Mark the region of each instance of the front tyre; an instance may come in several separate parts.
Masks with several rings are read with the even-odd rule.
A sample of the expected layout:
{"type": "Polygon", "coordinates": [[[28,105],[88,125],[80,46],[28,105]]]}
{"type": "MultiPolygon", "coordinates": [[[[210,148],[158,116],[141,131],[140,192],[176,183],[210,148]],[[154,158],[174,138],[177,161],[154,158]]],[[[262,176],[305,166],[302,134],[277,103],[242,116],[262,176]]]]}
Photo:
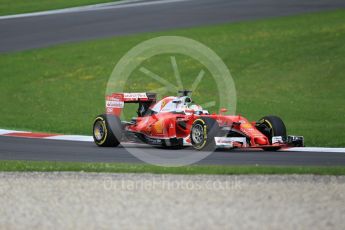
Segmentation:
{"type": "MultiPolygon", "coordinates": [[[[275,136],[281,136],[283,140],[286,140],[287,136],[286,127],[282,119],[276,116],[270,115],[271,116],[266,116],[260,119],[257,123],[258,123],[256,127],[262,133],[269,139],[270,143],[271,145],[272,143],[272,137],[275,136]]],[[[262,148],[266,151],[276,151],[282,147],[277,147],[276,146],[272,147],[262,148]]]]}
{"type": "Polygon", "coordinates": [[[121,123],[118,117],[113,116],[104,114],[103,114],[96,117],[93,124],[93,137],[95,144],[101,147],[114,147],[118,146],[120,143],[118,136],[120,135],[114,135],[114,132],[120,131],[121,123]]]}
{"type": "Polygon", "coordinates": [[[214,137],[219,133],[219,126],[216,120],[206,117],[202,117],[204,118],[199,118],[194,121],[191,129],[190,136],[191,142],[193,147],[197,150],[207,151],[211,151],[215,149],[216,146],[214,137]]]}

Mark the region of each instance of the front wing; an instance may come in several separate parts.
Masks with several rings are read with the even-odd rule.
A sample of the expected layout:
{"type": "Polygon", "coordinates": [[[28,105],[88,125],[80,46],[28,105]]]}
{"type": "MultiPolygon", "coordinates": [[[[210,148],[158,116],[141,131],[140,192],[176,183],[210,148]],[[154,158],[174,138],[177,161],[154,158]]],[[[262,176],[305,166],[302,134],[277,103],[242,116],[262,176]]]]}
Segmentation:
{"type": "Polygon", "coordinates": [[[302,136],[293,136],[289,135],[284,141],[283,137],[279,136],[273,136],[271,142],[273,144],[267,145],[252,145],[248,144],[247,139],[246,137],[215,137],[215,141],[216,147],[221,148],[268,148],[273,147],[271,148],[280,147],[304,147],[304,137],[302,136]]]}

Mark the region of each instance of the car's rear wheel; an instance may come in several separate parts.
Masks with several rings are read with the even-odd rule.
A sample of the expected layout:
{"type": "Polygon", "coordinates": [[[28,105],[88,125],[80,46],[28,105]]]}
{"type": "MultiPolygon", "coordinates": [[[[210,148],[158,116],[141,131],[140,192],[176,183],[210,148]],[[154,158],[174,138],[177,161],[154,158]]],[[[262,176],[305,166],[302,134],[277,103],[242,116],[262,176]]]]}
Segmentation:
{"type": "Polygon", "coordinates": [[[120,143],[122,129],[121,131],[121,122],[119,118],[115,116],[103,114],[98,116],[97,116],[93,124],[93,137],[94,141],[98,146],[103,147],[115,147],[119,145],[120,143]]]}
{"type": "Polygon", "coordinates": [[[216,146],[215,143],[214,137],[219,133],[219,126],[216,120],[215,120],[211,118],[205,117],[203,118],[199,118],[194,121],[191,129],[190,136],[191,142],[193,147],[198,150],[209,151],[210,151],[214,150],[216,146]]]}
{"type": "MultiPolygon", "coordinates": [[[[266,116],[260,119],[257,123],[258,123],[256,127],[261,132],[268,138],[271,144],[272,144],[272,137],[275,136],[281,136],[285,141],[287,136],[286,129],[286,127],[282,119],[276,116],[270,115],[271,116],[266,116]]],[[[266,147],[268,148],[263,148],[264,150],[271,151],[275,151],[281,148],[279,147],[266,147]]]]}

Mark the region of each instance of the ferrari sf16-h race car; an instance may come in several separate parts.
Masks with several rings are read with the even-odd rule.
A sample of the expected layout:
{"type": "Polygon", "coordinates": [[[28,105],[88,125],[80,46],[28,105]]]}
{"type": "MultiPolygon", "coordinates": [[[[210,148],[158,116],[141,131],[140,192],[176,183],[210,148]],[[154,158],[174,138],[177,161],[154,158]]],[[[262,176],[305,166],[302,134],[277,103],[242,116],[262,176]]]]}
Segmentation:
{"type": "Polygon", "coordinates": [[[106,113],[96,117],[93,124],[93,134],[94,142],[99,146],[103,147],[118,146],[122,141],[141,142],[152,145],[157,145],[169,148],[182,148],[186,146],[191,146],[197,150],[205,150],[209,151],[218,148],[260,148],[264,150],[277,150],[281,148],[288,147],[304,146],[304,138],[300,136],[288,136],[283,122],[279,117],[270,115],[253,122],[249,121],[241,115],[226,115],[226,109],[221,109],[220,114],[211,114],[199,105],[194,104],[190,96],[191,91],[185,90],[179,92],[179,96],[171,96],[165,97],[157,102],[155,93],[116,93],[106,96],[106,113]],[[131,121],[121,121],[120,117],[126,103],[138,103],[137,116],[132,118],[131,121]]]}

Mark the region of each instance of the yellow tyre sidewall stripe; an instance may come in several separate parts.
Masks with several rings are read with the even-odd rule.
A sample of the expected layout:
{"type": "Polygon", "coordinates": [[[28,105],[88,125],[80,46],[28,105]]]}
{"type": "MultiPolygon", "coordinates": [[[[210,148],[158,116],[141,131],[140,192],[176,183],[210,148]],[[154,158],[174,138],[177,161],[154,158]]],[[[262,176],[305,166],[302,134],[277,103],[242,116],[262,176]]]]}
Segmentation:
{"type": "Polygon", "coordinates": [[[106,141],[107,137],[107,135],[108,131],[106,126],[105,119],[102,117],[98,117],[94,120],[94,124],[98,121],[100,120],[104,131],[104,138],[101,139],[101,141],[97,141],[98,144],[101,145],[106,141]]]}
{"type": "Polygon", "coordinates": [[[203,130],[204,132],[204,139],[202,145],[198,146],[195,146],[196,149],[201,149],[206,145],[207,141],[207,127],[204,121],[205,120],[200,119],[196,119],[193,123],[193,124],[199,121],[200,122],[201,122],[204,128],[203,130]]]}
{"type": "Polygon", "coordinates": [[[274,136],[274,132],[272,124],[267,120],[264,120],[264,122],[266,122],[268,124],[272,131],[272,136],[274,136]]]}

